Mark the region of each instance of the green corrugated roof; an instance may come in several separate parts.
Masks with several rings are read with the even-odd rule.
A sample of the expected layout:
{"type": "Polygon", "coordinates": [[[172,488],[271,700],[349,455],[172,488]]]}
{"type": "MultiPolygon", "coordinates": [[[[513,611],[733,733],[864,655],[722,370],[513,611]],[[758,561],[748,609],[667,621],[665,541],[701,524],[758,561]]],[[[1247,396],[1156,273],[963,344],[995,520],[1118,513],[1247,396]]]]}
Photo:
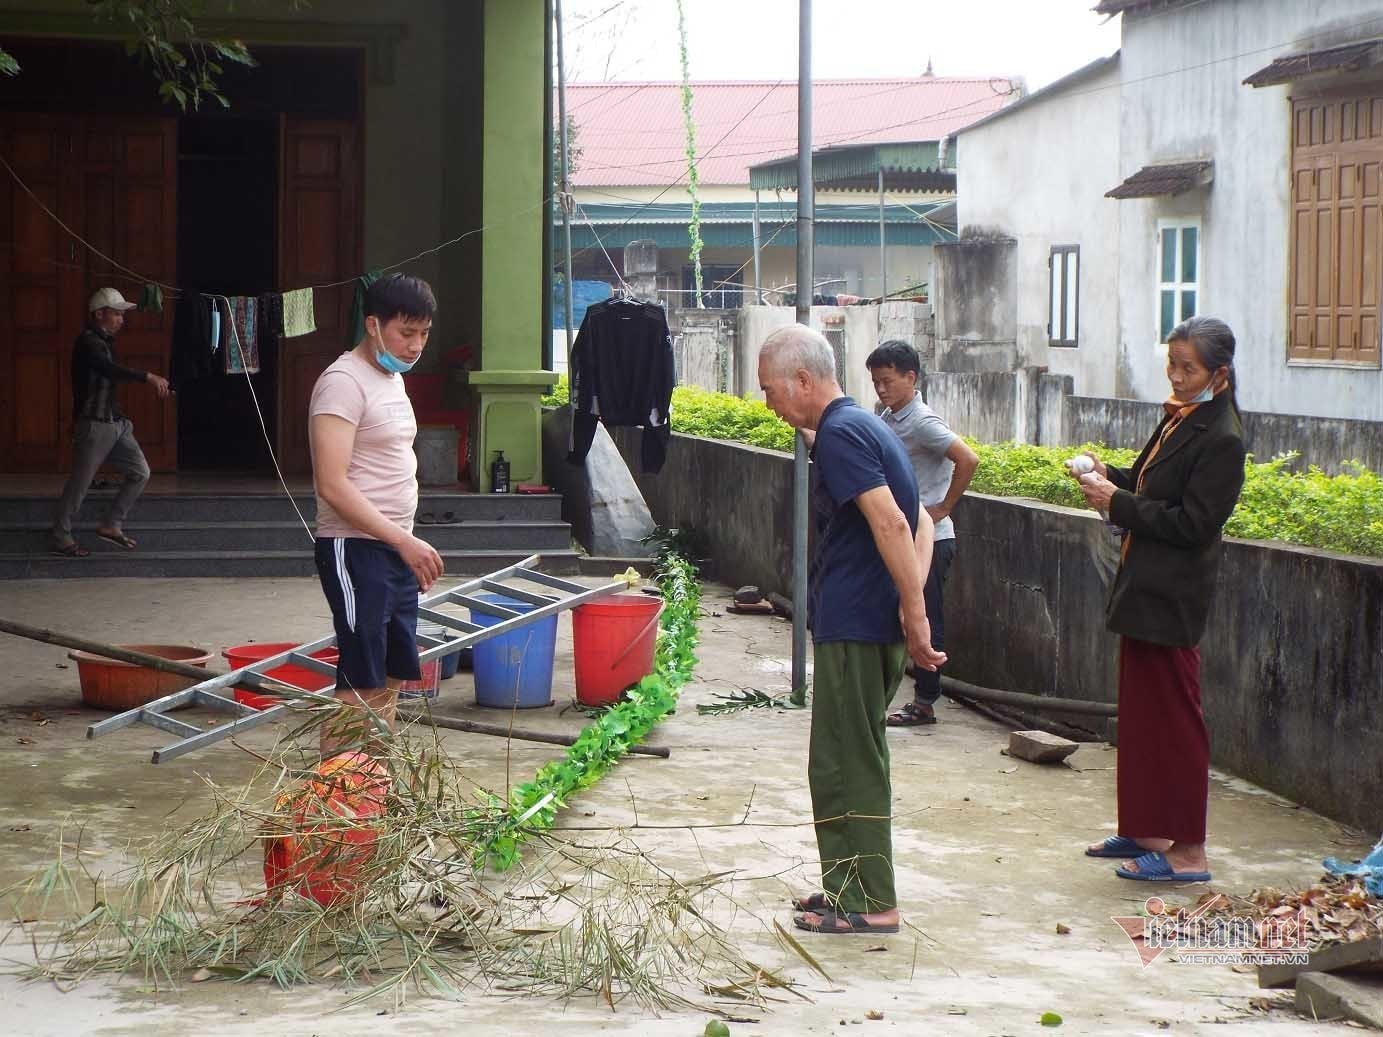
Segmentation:
{"type": "MultiPolygon", "coordinates": [[[[573,222],[574,226],[586,219],[595,224],[615,224],[635,220],[643,224],[671,223],[685,226],[690,221],[691,203],[662,201],[655,203],[637,203],[581,204],[573,222]]],[[[844,222],[878,224],[879,213],[877,204],[838,204],[816,204],[815,217],[817,224],[844,222]]],[[[753,202],[702,202],[700,217],[702,225],[725,223],[751,225],[754,208],[753,202]]],[[[884,219],[887,224],[921,223],[936,208],[950,203],[951,199],[930,199],[910,204],[893,203],[885,206],[884,219]]],[[[759,203],[761,224],[794,222],[796,218],[796,202],[772,200],[759,203]]]]}
{"type": "MultiPolygon", "coordinates": [[[[607,249],[621,248],[632,240],[654,240],[660,248],[687,247],[691,202],[581,204],[571,226],[574,248],[597,248],[596,233],[607,249]]],[[[879,246],[878,208],[874,205],[829,204],[815,206],[815,242],[824,246],[879,246]]],[[[949,199],[920,202],[914,205],[886,204],[884,214],[888,245],[926,245],[955,239],[955,229],[927,218],[931,212],[953,203],[949,199]]],[[[701,238],[707,247],[751,248],[753,203],[703,203],[701,209],[701,238]]],[[[775,201],[760,204],[761,245],[795,245],[796,204],[775,201]]]]}
{"type": "MultiPolygon", "coordinates": [[[[846,190],[877,190],[879,172],[883,173],[885,190],[949,191],[955,188],[954,162],[942,169],[939,143],[935,141],[920,141],[820,148],[812,153],[813,182],[816,187],[846,190]]],[[[797,155],[792,155],[750,167],[750,187],[757,190],[795,190],[797,186],[797,155]]],[[[953,148],[947,155],[948,161],[954,154],[953,148]]]]}
{"type": "MultiPolygon", "coordinates": [[[[593,228],[582,223],[572,225],[572,247],[580,249],[597,249],[596,231],[605,248],[612,253],[634,240],[652,240],[661,248],[687,248],[689,243],[686,225],[666,223],[631,223],[593,228]]],[[[879,246],[879,229],[877,224],[851,223],[826,223],[816,225],[814,239],[817,246],[879,246]]],[[[926,224],[886,224],[888,245],[925,245],[955,240],[955,234],[926,224]]],[[[712,224],[701,226],[701,237],[705,247],[751,249],[753,242],[749,227],[735,224],[712,224]]],[[[796,224],[784,223],[764,228],[760,247],[796,246],[796,224]]]]}

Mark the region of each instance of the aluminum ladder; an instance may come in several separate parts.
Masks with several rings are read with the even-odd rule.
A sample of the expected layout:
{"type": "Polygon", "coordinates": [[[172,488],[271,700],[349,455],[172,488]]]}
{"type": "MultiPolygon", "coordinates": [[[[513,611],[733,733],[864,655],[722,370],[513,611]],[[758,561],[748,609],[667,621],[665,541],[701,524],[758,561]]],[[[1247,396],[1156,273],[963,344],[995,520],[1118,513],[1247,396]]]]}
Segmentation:
{"type": "MultiPolygon", "coordinates": [[[[286,694],[298,701],[336,701],[330,692],[316,693],[266,675],[269,670],[289,663],[334,678],[337,668],[311,654],[337,645],[334,634],[264,659],[90,725],[86,731],[89,739],[140,723],[180,736],[178,740],[152,753],[152,764],[161,763],[238,735],[282,717],[291,707],[285,704],[258,710],[220,693],[240,684],[268,694],[286,694]],[[234,721],[205,730],[167,715],[171,710],[195,704],[235,716],[234,721]]],[[[420,661],[426,663],[586,603],[630,588],[636,578],[628,572],[612,582],[592,588],[537,571],[540,555],[532,555],[513,565],[420,599],[418,616],[441,626],[456,635],[441,639],[419,634],[420,661]],[[440,609],[451,604],[500,619],[492,626],[481,626],[440,609]],[[535,606],[530,612],[520,612],[477,596],[483,591],[535,606]],[[513,580],[543,588],[543,593],[516,584],[513,580]]]]}

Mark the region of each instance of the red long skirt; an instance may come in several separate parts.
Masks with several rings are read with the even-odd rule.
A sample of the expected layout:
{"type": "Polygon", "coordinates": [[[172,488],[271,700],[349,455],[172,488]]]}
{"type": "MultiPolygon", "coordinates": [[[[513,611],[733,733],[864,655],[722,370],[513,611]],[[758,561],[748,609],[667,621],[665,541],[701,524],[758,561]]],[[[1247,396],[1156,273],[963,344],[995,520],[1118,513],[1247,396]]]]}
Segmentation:
{"type": "Polygon", "coordinates": [[[1195,844],[1206,841],[1209,743],[1201,702],[1199,649],[1164,646],[1121,636],[1118,675],[1118,740],[1117,771],[1118,834],[1132,838],[1160,838],[1195,844]]]}

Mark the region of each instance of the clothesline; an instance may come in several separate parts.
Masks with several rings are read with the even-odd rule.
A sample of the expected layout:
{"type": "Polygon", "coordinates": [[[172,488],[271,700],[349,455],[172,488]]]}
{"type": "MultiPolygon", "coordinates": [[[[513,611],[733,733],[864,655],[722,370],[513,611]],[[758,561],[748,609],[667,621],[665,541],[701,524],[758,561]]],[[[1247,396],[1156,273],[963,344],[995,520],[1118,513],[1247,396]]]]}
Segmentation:
{"type": "MultiPolygon", "coordinates": [[[[13,180],[47,216],[51,219],[67,234],[91,253],[108,263],[131,281],[141,285],[153,285],[175,298],[187,294],[187,290],[146,275],[125,266],[103,252],[76,232],[48,207],[17,173],[4,156],[0,154],[0,162],[13,180]]],[[[349,285],[369,276],[393,270],[439,252],[472,236],[518,219],[548,205],[551,199],[545,196],[537,203],[510,213],[491,223],[469,230],[402,260],[347,278],[318,285],[308,285],[278,292],[283,295],[299,291],[317,291],[349,285]]],[[[199,295],[209,300],[227,297],[222,293],[198,291],[199,295]]]]}

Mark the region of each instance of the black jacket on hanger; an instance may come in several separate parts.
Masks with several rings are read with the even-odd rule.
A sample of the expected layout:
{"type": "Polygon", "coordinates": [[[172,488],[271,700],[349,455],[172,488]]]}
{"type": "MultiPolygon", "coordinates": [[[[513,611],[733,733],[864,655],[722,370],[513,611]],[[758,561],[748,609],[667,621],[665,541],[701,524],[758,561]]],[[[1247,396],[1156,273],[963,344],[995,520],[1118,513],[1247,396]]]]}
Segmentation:
{"type": "Polygon", "coordinates": [[[176,386],[221,372],[222,367],[215,362],[221,358],[213,355],[211,341],[211,301],[195,289],[185,289],[177,302],[172,334],[171,382],[176,386]]]}
{"type": "Polygon", "coordinates": [[[598,303],[588,308],[572,349],[569,377],[570,398],[573,409],[571,463],[583,464],[593,441],[597,421],[608,426],[643,426],[642,465],[644,472],[657,473],[663,465],[670,436],[669,411],[675,376],[671,339],[665,312],[660,305],[616,298],[598,303]]]}

